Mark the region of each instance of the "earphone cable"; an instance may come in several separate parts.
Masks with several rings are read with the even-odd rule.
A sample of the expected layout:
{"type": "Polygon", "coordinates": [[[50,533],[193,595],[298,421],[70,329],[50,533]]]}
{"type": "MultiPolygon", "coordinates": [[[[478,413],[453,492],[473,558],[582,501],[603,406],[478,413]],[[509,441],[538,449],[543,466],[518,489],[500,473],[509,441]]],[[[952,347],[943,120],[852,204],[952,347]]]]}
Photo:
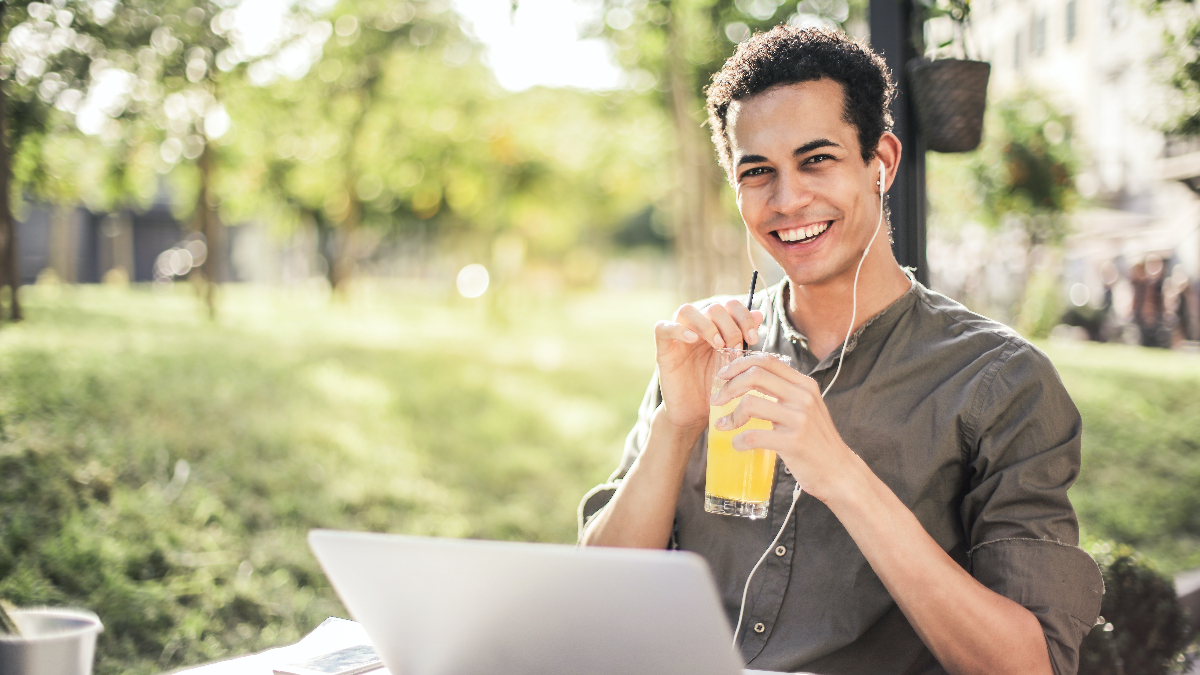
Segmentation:
{"type": "MultiPolygon", "coordinates": [[[[863,253],[857,266],[852,289],[852,316],[842,348],[835,374],[821,393],[822,399],[828,393],[840,373],[856,318],[857,306],[857,286],[861,268],[882,226],[884,199],[884,167],[880,161],[879,193],[880,197],[879,214],[876,228],[863,253]]],[[[797,480],[788,512],[775,537],[751,570],[744,587],[740,605],[738,619],[733,638],[733,648],[736,649],[742,623],[749,586],[754,574],[778,543],[794,511],[802,490],[797,480]]]]}

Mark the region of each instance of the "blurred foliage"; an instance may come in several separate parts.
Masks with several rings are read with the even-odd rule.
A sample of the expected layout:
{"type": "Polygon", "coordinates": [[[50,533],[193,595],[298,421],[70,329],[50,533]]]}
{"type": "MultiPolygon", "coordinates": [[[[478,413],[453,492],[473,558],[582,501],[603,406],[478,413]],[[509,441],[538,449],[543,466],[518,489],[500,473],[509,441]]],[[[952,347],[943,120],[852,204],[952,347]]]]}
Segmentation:
{"type": "Polygon", "coordinates": [[[968,59],[981,57],[977,52],[978,46],[975,40],[967,40],[970,34],[971,0],[915,0],[914,6],[919,13],[912,23],[913,33],[911,40],[918,54],[930,59],[949,58],[968,59]]]}
{"type": "Polygon", "coordinates": [[[167,195],[178,218],[188,219],[197,206],[215,210],[224,222],[267,221],[282,235],[310,226],[318,230],[335,285],[352,276],[356,258],[370,255],[372,243],[387,237],[435,238],[484,256],[498,237],[519,238],[531,258],[561,263],[578,249],[604,249],[639,213],[662,211],[669,188],[670,140],[665,116],[652,95],[629,90],[607,93],[536,89],[515,94],[501,90],[481,61],[482,47],[460,29],[459,18],[443,0],[344,0],[324,8],[304,3],[289,5],[273,38],[265,39],[235,5],[211,1],[137,0],[104,3],[55,0],[55,4],[32,3],[9,12],[0,75],[19,104],[13,111],[35,121],[13,129],[15,193],[58,204],[83,201],[96,211],[143,205],[167,195]]]}
{"type": "Polygon", "coordinates": [[[1152,13],[1160,17],[1163,31],[1163,46],[1161,58],[1158,62],[1160,74],[1173,91],[1174,97],[1160,122],[1163,130],[1168,134],[1184,136],[1200,136],[1200,10],[1192,0],[1152,0],[1146,3],[1152,13]]]}
{"type": "Polygon", "coordinates": [[[1031,91],[1025,91],[1013,97],[989,104],[985,141],[973,155],[970,165],[981,194],[979,215],[983,221],[995,224],[1007,218],[1018,218],[1028,235],[1031,247],[1047,243],[1058,243],[1066,233],[1067,221],[1062,216],[1073,209],[1079,199],[1074,184],[1079,161],[1072,143],[1071,119],[1061,114],[1044,96],[1031,91]]]}
{"type": "Polygon", "coordinates": [[[1009,307],[992,308],[1011,318],[1024,335],[1044,338],[1060,319],[1065,299],[1058,281],[1057,248],[1068,233],[1070,221],[1067,215],[1081,203],[1074,182],[1081,161],[1073,145],[1071,120],[1056,109],[1044,95],[1024,90],[1007,98],[989,102],[983,141],[975,152],[959,154],[928,153],[927,160],[927,182],[930,230],[947,233],[950,239],[965,226],[973,222],[992,230],[994,236],[1008,232],[1020,233],[1024,243],[1022,278],[1016,282],[1015,302],[1009,307]]]}
{"type": "Polygon", "coordinates": [[[1057,271],[1058,264],[1051,264],[1030,274],[1022,301],[1013,325],[1022,335],[1032,339],[1043,339],[1049,337],[1051,330],[1060,323],[1066,305],[1057,271]]]}
{"type": "Polygon", "coordinates": [[[1152,563],[1125,546],[1114,546],[1107,542],[1096,542],[1089,548],[1103,571],[1105,591],[1098,623],[1085,638],[1080,651],[1079,675],[1166,675],[1187,673],[1196,657],[1196,630],[1189,622],[1189,616],[1177,597],[1172,579],[1158,572],[1152,563]]]}
{"type": "Polygon", "coordinates": [[[345,615],[304,542],[309,528],[324,527],[458,537],[573,543],[575,506],[582,493],[608,476],[654,363],[647,327],[672,304],[665,296],[564,297],[514,296],[509,310],[521,319],[497,324],[476,304],[435,292],[399,292],[359,285],[344,304],[329,305],[316,295],[227,288],[222,324],[198,320],[186,287],[168,295],[94,287],[29,287],[30,320],[0,332],[0,595],[20,605],[48,603],[84,606],[96,611],[107,628],[99,640],[97,674],[154,673],[296,641],[329,615],[345,615]]]}
{"type": "MultiPolygon", "coordinates": [[[[668,97],[677,89],[702,102],[702,90],[732,52],[734,46],[756,32],[765,31],[780,23],[802,26],[818,25],[839,28],[857,22],[865,26],[866,3],[862,0],[805,0],[795,4],[778,0],[681,0],[648,2],[644,0],[603,0],[603,22],[594,27],[596,33],[606,36],[616,46],[619,59],[632,74],[632,86],[644,88],[654,87],[665,96],[663,105],[678,105],[668,97]],[[675,83],[671,77],[682,77],[684,81],[675,83]]],[[[698,110],[688,110],[703,122],[703,106],[698,110]]]]}

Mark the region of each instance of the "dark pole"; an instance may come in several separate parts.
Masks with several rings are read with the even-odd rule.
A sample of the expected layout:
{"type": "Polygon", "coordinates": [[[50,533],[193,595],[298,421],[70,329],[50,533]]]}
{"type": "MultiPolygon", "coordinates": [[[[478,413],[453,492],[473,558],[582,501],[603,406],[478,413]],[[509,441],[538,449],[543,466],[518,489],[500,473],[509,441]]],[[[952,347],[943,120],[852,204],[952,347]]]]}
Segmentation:
{"type": "MultiPolygon", "coordinates": [[[[0,81],[0,258],[0,290],[6,285],[10,288],[10,307],[9,318],[13,321],[21,321],[22,313],[19,298],[19,286],[20,278],[18,264],[16,228],[9,201],[11,172],[11,156],[8,146],[8,119],[6,95],[4,88],[4,82],[0,81]]],[[[3,23],[7,2],[0,2],[0,24],[3,23]]]]}
{"type": "Polygon", "coordinates": [[[901,266],[913,267],[918,280],[927,286],[929,282],[926,243],[925,144],[916,122],[906,64],[919,56],[912,42],[913,4],[911,0],[871,0],[869,4],[870,39],[873,49],[883,56],[897,83],[897,94],[891,106],[895,133],[903,147],[900,165],[895,181],[888,193],[893,237],[893,251],[901,266]]]}

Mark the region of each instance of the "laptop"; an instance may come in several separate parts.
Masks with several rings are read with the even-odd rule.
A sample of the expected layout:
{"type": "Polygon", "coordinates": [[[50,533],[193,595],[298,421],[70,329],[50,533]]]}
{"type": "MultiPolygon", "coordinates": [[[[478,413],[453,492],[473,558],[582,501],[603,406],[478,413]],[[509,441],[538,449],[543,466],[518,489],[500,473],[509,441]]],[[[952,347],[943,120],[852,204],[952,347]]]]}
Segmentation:
{"type": "Polygon", "coordinates": [[[731,649],[732,635],[706,562],[692,553],[434,538],[320,530],[312,530],[307,540],[346,609],[364,628],[385,665],[393,675],[743,675],[740,657],[731,649]]]}

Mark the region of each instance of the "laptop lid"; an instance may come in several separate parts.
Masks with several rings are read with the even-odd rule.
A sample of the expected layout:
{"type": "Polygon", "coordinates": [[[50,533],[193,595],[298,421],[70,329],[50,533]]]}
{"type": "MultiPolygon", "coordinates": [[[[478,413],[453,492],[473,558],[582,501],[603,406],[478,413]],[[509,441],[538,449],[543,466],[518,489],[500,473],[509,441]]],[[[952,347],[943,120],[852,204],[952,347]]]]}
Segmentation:
{"type": "Polygon", "coordinates": [[[701,558],[691,553],[572,547],[560,545],[441,539],[408,536],[314,530],[308,534],[309,544],[348,611],[365,629],[389,670],[395,675],[562,675],[739,675],[741,662],[731,649],[732,634],[721,609],[710,571],[701,558]]]}

